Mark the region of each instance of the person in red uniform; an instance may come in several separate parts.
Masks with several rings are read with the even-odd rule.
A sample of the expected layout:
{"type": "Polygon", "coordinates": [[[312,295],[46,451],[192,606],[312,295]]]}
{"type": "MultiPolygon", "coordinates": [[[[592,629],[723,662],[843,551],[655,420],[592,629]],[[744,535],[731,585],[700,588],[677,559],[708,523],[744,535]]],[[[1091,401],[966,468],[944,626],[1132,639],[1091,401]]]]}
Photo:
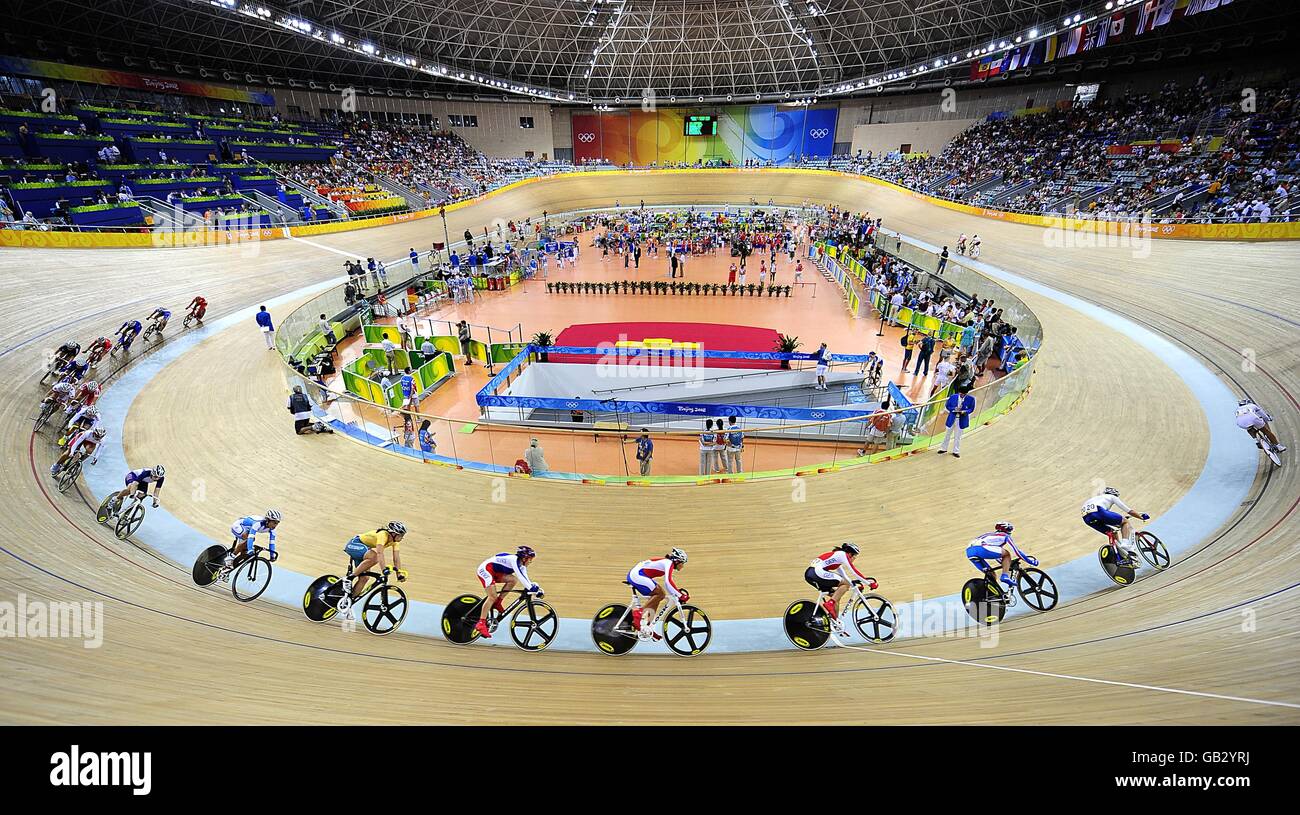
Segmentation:
{"type": "Polygon", "coordinates": [[[188,307],[189,311],[189,315],[201,324],[206,311],[207,301],[201,296],[196,296],[190,303],[188,307]]]}

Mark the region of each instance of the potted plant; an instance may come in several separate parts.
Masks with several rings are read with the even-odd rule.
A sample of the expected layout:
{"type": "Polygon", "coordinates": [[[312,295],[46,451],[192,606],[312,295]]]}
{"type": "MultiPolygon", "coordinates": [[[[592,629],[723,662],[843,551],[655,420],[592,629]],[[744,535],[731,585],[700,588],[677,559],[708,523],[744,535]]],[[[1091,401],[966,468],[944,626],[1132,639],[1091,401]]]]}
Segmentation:
{"type": "MultiPolygon", "coordinates": [[[[550,331],[540,331],[535,333],[531,341],[532,345],[544,348],[550,347],[554,345],[554,339],[550,331]]],[[[545,350],[539,354],[541,362],[548,362],[548,354],[545,350]]]]}
{"type": "MultiPolygon", "coordinates": [[[[798,338],[789,336],[782,334],[778,334],[775,350],[780,353],[793,354],[801,344],[798,338]]],[[[790,360],[781,360],[781,369],[790,369],[790,360]]]]}

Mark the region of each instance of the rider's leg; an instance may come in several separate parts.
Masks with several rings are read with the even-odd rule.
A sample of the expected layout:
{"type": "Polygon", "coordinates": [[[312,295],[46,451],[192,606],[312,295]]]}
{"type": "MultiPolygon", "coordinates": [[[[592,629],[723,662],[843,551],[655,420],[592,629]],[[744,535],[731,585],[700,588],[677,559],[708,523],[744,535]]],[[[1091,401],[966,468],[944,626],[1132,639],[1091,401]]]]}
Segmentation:
{"type": "Polygon", "coordinates": [[[832,593],[831,598],[834,608],[838,611],[841,607],[840,603],[844,595],[847,591],[849,587],[849,582],[842,580],[832,593]]]}
{"type": "Polygon", "coordinates": [[[1002,573],[1001,578],[1002,582],[1009,586],[1013,585],[1011,578],[1011,565],[1012,555],[1010,549],[1007,548],[1003,550],[1001,562],[1002,573]]]}
{"type": "MultiPolygon", "coordinates": [[[[372,568],[378,561],[378,553],[373,549],[369,549],[363,558],[354,566],[353,571],[354,575],[361,575],[372,568]]],[[[357,576],[354,585],[351,595],[351,597],[354,601],[362,595],[370,579],[368,576],[357,576]]]]}
{"type": "Polygon", "coordinates": [[[1265,424],[1260,430],[1267,436],[1272,446],[1285,453],[1286,448],[1280,444],[1275,434],[1269,425],[1265,424]]]}
{"type": "Polygon", "coordinates": [[[642,629],[645,629],[650,627],[657,613],[657,608],[659,604],[664,598],[667,595],[662,587],[656,584],[654,589],[645,603],[643,613],[640,620],[642,629]]]}

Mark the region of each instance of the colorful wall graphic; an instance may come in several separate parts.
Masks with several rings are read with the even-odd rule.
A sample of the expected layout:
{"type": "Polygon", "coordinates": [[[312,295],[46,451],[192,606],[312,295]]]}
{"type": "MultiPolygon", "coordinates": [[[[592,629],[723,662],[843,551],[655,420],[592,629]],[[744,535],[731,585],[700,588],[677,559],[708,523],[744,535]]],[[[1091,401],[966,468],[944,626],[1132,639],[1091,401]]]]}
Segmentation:
{"type": "Polygon", "coordinates": [[[108,85],[147,91],[188,95],[268,106],[275,105],[274,98],[270,93],[248,91],[221,85],[152,76],[121,71],[70,65],[45,61],[11,57],[0,57],[0,73],[108,85]]]}
{"type": "Polygon", "coordinates": [[[825,158],[832,156],[838,109],[756,105],[726,107],[718,109],[670,109],[654,111],[624,111],[608,113],[573,113],[571,120],[575,161],[605,159],[619,165],[641,165],[720,160],[740,164],[747,160],[784,162],[804,156],[825,158]],[[719,118],[717,134],[710,136],[688,136],[684,135],[686,115],[714,114],[719,118]]]}

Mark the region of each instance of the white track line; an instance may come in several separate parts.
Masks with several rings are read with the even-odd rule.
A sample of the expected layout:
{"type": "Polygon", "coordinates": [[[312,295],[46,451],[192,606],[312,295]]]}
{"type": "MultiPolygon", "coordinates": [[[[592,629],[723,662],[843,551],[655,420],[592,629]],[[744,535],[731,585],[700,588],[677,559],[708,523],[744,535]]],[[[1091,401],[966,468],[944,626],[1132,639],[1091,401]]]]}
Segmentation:
{"type": "Polygon", "coordinates": [[[1294,709],[1300,709],[1300,704],[1233,696],[1228,695],[1110,680],[1003,666],[986,663],[913,654],[890,650],[878,650],[861,646],[841,644],[843,648],[868,652],[880,655],[905,657],[918,660],[1044,677],[1175,694],[1237,702],[1294,709]]]}

